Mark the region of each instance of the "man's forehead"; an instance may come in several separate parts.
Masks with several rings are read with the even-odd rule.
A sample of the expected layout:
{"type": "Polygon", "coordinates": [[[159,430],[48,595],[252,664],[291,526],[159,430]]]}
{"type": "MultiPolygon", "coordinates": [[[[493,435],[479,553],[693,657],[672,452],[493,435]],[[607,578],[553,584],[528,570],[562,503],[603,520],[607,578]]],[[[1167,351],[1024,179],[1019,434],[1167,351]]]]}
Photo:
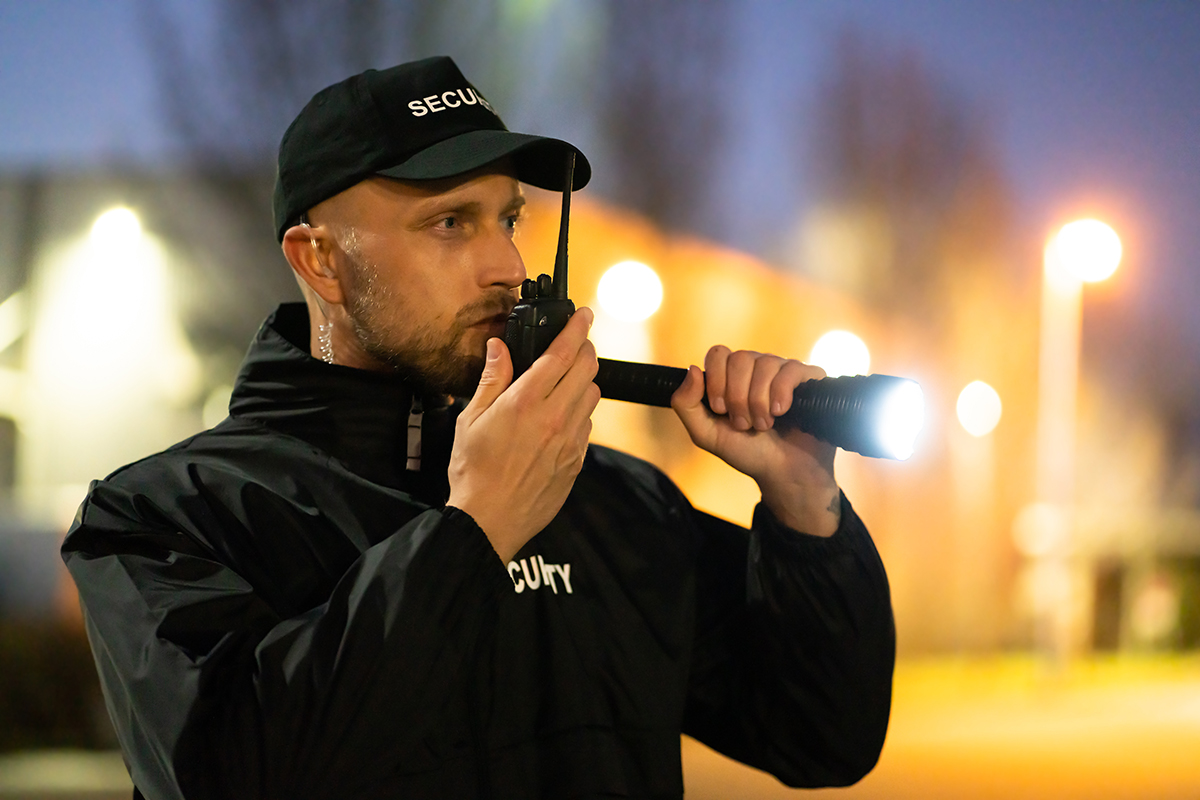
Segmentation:
{"type": "Polygon", "coordinates": [[[398,213],[417,216],[440,209],[484,203],[498,203],[507,208],[517,208],[525,203],[522,187],[509,163],[495,162],[482,168],[458,176],[432,180],[401,180],[378,175],[370,177],[314,207],[311,217],[319,224],[325,221],[351,223],[382,213],[388,215],[398,213]]]}

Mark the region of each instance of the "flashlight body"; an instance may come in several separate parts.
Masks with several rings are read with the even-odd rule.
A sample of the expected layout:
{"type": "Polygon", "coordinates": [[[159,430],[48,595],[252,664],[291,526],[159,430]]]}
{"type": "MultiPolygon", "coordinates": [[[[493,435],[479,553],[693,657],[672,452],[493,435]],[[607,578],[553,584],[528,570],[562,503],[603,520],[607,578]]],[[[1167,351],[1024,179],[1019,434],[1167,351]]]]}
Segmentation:
{"type": "MultiPolygon", "coordinates": [[[[841,448],[872,457],[894,457],[879,441],[873,417],[879,400],[908,379],[876,374],[871,375],[842,376],[808,381],[799,385],[794,391],[792,407],[776,420],[776,424],[794,427],[841,448]]],[[[600,389],[602,397],[668,408],[673,393],[681,385],[687,374],[685,369],[600,358],[596,382],[600,389]]]]}

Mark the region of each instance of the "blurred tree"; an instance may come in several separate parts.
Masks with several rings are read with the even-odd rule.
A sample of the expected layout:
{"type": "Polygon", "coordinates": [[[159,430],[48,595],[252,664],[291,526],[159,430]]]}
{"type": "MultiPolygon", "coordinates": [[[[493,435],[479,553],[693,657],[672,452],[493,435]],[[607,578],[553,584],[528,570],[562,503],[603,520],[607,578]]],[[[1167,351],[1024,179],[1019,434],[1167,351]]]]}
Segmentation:
{"type": "Polygon", "coordinates": [[[288,124],[316,91],[352,73],[444,52],[465,52],[503,87],[511,86],[512,54],[503,46],[507,3],[458,0],[214,0],[206,4],[176,4],[145,0],[140,4],[144,28],[156,66],[163,113],[178,142],[181,162],[193,177],[197,196],[182,197],[144,210],[150,226],[184,251],[179,310],[190,339],[207,363],[210,385],[228,381],[256,327],[278,301],[299,296],[272,234],[270,203],[277,144],[288,124]],[[209,208],[213,218],[197,220],[188,209],[209,208]]]}
{"type": "Polygon", "coordinates": [[[806,269],[884,308],[908,310],[915,317],[939,319],[946,308],[946,292],[954,271],[996,268],[1012,234],[1009,194],[989,132],[989,120],[934,79],[913,52],[891,51],[850,31],[839,38],[831,71],[818,93],[811,158],[821,204],[806,233],[806,269]]]}
{"type": "Polygon", "coordinates": [[[486,67],[489,74],[511,72],[512,66],[505,52],[502,18],[511,1],[470,2],[455,0],[217,0],[182,13],[165,3],[143,0],[143,17],[159,73],[163,107],[190,160],[201,163],[255,168],[273,164],[276,148],[285,128],[316,90],[357,72],[445,52],[469,52],[473,64],[486,67]],[[196,23],[202,24],[201,35],[196,35],[196,23]]]}
{"type": "Polygon", "coordinates": [[[601,185],[613,201],[642,213],[669,229],[703,232],[711,230],[706,203],[718,154],[729,138],[725,113],[730,96],[727,83],[734,16],[732,3],[724,0],[695,3],[673,1],[613,0],[604,6],[608,14],[607,33],[596,75],[599,129],[611,153],[601,185]]]}

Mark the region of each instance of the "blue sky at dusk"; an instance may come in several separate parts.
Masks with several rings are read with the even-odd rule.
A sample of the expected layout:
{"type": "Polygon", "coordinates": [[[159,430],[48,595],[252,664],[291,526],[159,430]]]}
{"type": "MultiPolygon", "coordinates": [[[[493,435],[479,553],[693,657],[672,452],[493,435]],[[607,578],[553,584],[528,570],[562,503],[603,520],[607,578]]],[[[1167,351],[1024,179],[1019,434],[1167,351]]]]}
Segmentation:
{"type": "MultiPolygon", "coordinates": [[[[1200,1],[1053,0],[1049,2],[939,1],[770,2],[745,1],[737,42],[732,107],[744,123],[745,146],[725,165],[721,185],[713,188],[726,212],[718,237],[747,249],[775,237],[808,199],[803,180],[780,187],[777,153],[796,146],[783,138],[798,129],[794,118],[827,69],[835,37],[850,24],[872,40],[919,53],[927,70],[989,119],[1018,208],[1018,221],[1028,236],[1040,238],[1076,210],[1103,209],[1126,242],[1127,260],[1103,312],[1127,331],[1122,338],[1089,332],[1089,347],[1112,347],[1130,379],[1177,368],[1176,377],[1158,375],[1164,391],[1190,397],[1200,382],[1200,315],[1192,308],[1200,298],[1200,1]]],[[[169,165],[172,139],[158,113],[151,61],[143,42],[134,0],[0,0],[0,172],[35,168],[69,169],[128,164],[169,165]]]]}

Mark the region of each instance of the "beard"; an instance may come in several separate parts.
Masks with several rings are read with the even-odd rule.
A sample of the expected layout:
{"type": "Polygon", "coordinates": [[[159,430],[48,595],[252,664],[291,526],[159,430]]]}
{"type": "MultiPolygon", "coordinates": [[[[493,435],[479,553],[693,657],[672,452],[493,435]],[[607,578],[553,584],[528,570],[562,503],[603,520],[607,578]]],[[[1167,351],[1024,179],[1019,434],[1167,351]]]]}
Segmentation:
{"type": "Polygon", "coordinates": [[[353,292],[347,299],[346,309],[356,338],[366,353],[389,366],[416,391],[425,395],[449,395],[468,398],[476,391],[485,363],[485,351],[469,352],[463,342],[470,327],[486,317],[510,313],[515,303],[512,291],[499,288],[491,289],[477,300],[459,309],[448,327],[425,322],[401,342],[391,341],[388,320],[408,313],[409,305],[401,295],[379,281],[373,265],[351,257],[353,292]]]}

